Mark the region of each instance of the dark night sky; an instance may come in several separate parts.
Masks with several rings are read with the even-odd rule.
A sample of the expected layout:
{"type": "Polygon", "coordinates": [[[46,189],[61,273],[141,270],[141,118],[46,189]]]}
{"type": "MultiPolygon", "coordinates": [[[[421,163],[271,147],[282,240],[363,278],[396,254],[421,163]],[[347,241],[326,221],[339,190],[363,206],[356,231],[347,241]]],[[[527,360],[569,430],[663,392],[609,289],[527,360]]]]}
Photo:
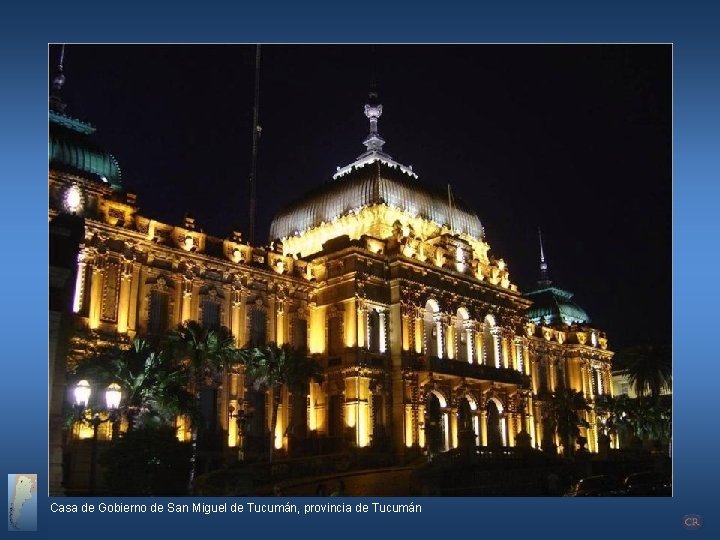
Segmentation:
{"type": "MultiPolygon", "coordinates": [[[[478,212],[493,255],[508,262],[512,279],[524,292],[534,286],[539,274],[537,228],[542,228],[550,275],[556,285],[572,290],[597,327],[607,330],[612,350],[639,343],[669,341],[671,329],[671,53],[669,45],[558,46],[482,45],[346,46],[264,45],[262,49],[257,243],[264,243],[272,216],[286,204],[331,177],[337,167],[351,163],[362,151],[369,124],[362,111],[374,72],[384,110],[378,126],[388,154],[401,163],[411,164],[424,183],[446,186],[478,212]]],[[[178,225],[187,211],[194,215],[199,228],[224,237],[236,226],[247,232],[247,181],[250,171],[254,46],[70,46],[66,46],[64,98],[68,114],[92,122],[98,129],[96,139],[119,159],[125,187],[137,193],[142,214],[178,225]]],[[[60,48],[50,47],[51,74],[60,48]]]]}

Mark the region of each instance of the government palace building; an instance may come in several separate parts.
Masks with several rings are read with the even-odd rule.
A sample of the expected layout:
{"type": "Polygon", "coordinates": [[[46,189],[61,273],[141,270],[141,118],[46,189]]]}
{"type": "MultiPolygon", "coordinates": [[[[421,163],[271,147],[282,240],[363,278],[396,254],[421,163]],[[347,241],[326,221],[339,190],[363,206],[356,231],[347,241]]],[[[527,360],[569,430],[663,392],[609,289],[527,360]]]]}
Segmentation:
{"type": "MultiPolygon", "coordinates": [[[[292,414],[303,416],[306,437],[340,439],[355,448],[384,444],[400,461],[404,455],[447,452],[468,442],[482,448],[562,446],[563,442],[543,425],[543,399],[560,387],[581,391],[590,405],[581,431],[590,452],[598,452],[600,417],[593,411],[593,399],[611,391],[611,353],[606,335],[573,300],[572,293],[552,285],[540,244],[540,277],[536,289],[522,292],[512,280],[508,262],[493,257],[480,218],[469,206],[424,182],[419,172],[387,155],[378,125],[384,109],[372,92],[363,111],[370,124],[362,154],[326,179],[308,179],[308,193],[275,213],[266,246],[249,245],[238,231],[227,238],[212,237],[199,229],[191,216],[178,224],[162,223],[139,211],[136,195],[123,190],[119,163],[93,140],[94,126],[69,115],[59,97],[64,78],[60,74],[53,82],[49,111],[50,331],[50,467],[59,466],[61,403],[70,399],[66,368],[106,344],[129,346],[135,336],[159,335],[187,320],[230,329],[239,348],[273,342],[302,348],[323,367],[324,380],[310,385],[300,401],[284,389],[273,444],[278,451],[290,451],[286,429],[292,414]]],[[[269,434],[271,397],[246,384],[241,366],[228,373],[216,400],[217,422],[228,449],[243,449],[243,434],[235,419],[239,411],[254,408],[246,436],[269,434]]],[[[192,437],[189,424],[179,417],[177,437],[182,441],[192,437]]],[[[71,436],[88,437],[88,428],[77,424],[71,436]]],[[[110,438],[109,427],[101,426],[100,438],[110,438]]]]}

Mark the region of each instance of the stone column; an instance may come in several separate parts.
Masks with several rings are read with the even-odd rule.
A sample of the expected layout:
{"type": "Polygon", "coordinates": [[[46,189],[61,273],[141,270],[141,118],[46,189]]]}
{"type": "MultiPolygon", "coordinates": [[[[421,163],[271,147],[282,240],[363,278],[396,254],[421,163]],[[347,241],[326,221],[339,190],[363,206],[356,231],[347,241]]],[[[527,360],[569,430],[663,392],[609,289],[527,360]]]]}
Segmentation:
{"type": "Polygon", "coordinates": [[[424,318],[421,316],[416,316],[414,323],[415,325],[414,338],[415,353],[422,354],[424,349],[423,345],[424,333],[424,318]]]}
{"type": "Polygon", "coordinates": [[[473,363],[474,348],[473,345],[473,339],[472,321],[467,321],[464,326],[464,329],[466,336],[467,357],[468,363],[473,363]]]}
{"type": "Polygon", "coordinates": [[[126,260],[122,262],[120,283],[117,330],[121,334],[127,333],[130,307],[132,279],[132,263],[126,260]]]}
{"type": "Polygon", "coordinates": [[[443,346],[443,330],[442,319],[440,314],[436,314],[432,317],[435,323],[436,334],[437,348],[437,354],[438,358],[443,358],[444,347],[443,346]]]}
{"type": "MultiPolygon", "coordinates": [[[[380,353],[385,353],[387,350],[387,323],[386,319],[387,315],[385,310],[381,310],[379,313],[379,349],[380,353]]],[[[402,327],[401,323],[397,326],[402,327]]]]}
{"type": "Polygon", "coordinates": [[[246,296],[247,292],[245,288],[241,286],[232,286],[231,321],[231,329],[236,341],[236,346],[243,347],[247,341],[245,320],[246,318],[246,296]]]}
{"type": "Polygon", "coordinates": [[[93,330],[99,327],[102,302],[102,293],[104,273],[104,269],[97,266],[97,260],[91,270],[92,275],[90,293],[89,320],[89,328],[93,330]]]}
{"type": "Polygon", "coordinates": [[[367,347],[367,313],[366,309],[363,304],[362,300],[356,302],[357,306],[356,312],[357,328],[357,346],[361,348],[367,347]]]}
{"type": "Polygon", "coordinates": [[[588,373],[587,375],[588,368],[584,362],[581,366],[581,370],[582,390],[585,399],[589,399],[591,391],[591,386],[588,386],[588,373]]]}
{"type": "Polygon", "coordinates": [[[557,386],[556,373],[556,361],[554,358],[550,358],[548,363],[549,377],[548,379],[551,392],[555,392],[557,386]]]}
{"type": "Polygon", "coordinates": [[[77,265],[77,272],[75,281],[75,285],[73,297],[73,313],[79,313],[82,309],[85,290],[86,269],[87,263],[86,264],[87,256],[85,250],[83,250],[78,254],[77,265]]]}
{"type": "Polygon", "coordinates": [[[511,367],[512,360],[509,345],[509,338],[508,331],[503,329],[501,335],[501,355],[502,357],[501,366],[507,369],[511,367]]]}
{"type": "Polygon", "coordinates": [[[499,327],[494,327],[491,329],[491,333],[493,340],[493,349],[495,353],[495,363],[494,367],[499,368],[502,366],[502,352],[500,340],[501,340],[501,331],[499,327]]]}
{"type": "Polygon", "coordinates": [[[410,315],[404,310],[402,310],[402,351],[409,351],[410,349],[411,332],[410,315]]]}
{"type": "Polygon", "coordinates": [[[484,408],[479,415],[481,415],[480,422],[480,446],[487,446],[488,443],[487,438],[487,412],[484,408]]]}
{"type": "Polygon", "coordinates": [[[522,346],[522,338],[516,337],[514,341],[515,349],[515,369],[520,372],[524,374],[524,366],[522,346]]]}
{"type": "Polygon", "coordinates": [[[284,300],[277,300],[275,303],[275,327],[276,333],[275,342],[279,346],[287,342],[287,336],[285,330],[285,323],[286,313],[285,304],[284,300]]]}
{"type": "Polygon", "coordinates": [[[483,331],[482,326],[477,326],[476,330],[474,334],[475,341],[475,345],[476,363],[480,365],[485,364],[485,358],[483,338],[483,331]]]}
{"type": "Polygon", "coordinates": [[[140,295],[141,288],[142,265],[134,260],[131,267],[132,276],[130,282],[130,286],[128,312],[128,332],[136,333],[138,329],[138,302],[140,295]]]}
{"type": "Polygon", "coordinates": [[[458,448],[458,411],[457,407],[453,407],[449,409],[450,424],[449,428],[450,434],[450,444],[452,448],[458,448]]]}
{"type": "Polygon", "coordinates": [[[515,413],[511,412],[507,414],[508,418],[508,446],[516,446],[516,442],[515,440],[517,432],[517,428],[516,423],[517,419],[515,413]]]}
{"type": "Polygon", "coordinates": [[[455,330],[454,317],[451,317],[447,320],[445,341],[446,355],[448,359],[453,359],[457,357],[456,350],[456,334],[455,330]]]}

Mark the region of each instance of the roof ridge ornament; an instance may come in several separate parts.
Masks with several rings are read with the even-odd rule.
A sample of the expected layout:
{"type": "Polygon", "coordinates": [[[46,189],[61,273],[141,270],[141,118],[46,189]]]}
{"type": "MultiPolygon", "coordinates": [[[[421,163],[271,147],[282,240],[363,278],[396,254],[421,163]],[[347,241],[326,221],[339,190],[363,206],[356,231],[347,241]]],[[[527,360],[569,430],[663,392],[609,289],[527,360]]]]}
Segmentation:
{"type": "Polygon", "coordinates": [[[417,174],[413,172],[412,168],[401,164],[393,160],[391,156],[382,151],[385,141],[379,133],[377,129],[378,120],[383,111],[383,106],[378,101],[378,95],[373,86],[368,95],[368,102],[364,108],[365,116],[370,120],[370,131],[363,143],[366,147],[367,151],[357,157],[355,161],[343,167],[337,167],[337,172],[333,175],[333,179],[337,179],[353,171],[372,163],[379,162],[394,168],[398,168],[404,173],[416,179],[419,178],[417,174]]]}

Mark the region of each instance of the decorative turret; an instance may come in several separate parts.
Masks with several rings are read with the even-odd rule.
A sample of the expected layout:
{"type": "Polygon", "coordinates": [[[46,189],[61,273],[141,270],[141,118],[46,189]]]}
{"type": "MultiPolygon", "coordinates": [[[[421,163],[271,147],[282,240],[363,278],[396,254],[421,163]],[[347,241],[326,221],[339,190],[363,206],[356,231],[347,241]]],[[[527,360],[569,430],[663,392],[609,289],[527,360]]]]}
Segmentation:
{"type": "Polygon", "coordinates": [[[529,292],[524,295],[533,301],[533,306],[527,311],[527,316],[534,324],[543,324],[551,326],[558,325],[586,324],[590,322],[588,314],[572,300],[573,296],[572,292],[553,286],[549,276],[547,263],[545,259],[541,233],[538,228],[540,247],[540,279],[535,290],[529,292]]]}
{"type": "Polygon", "coordinates": [[[551,285],[548,273],[548,266],[545,260],[543,248],[542,237],[541,231],[538,227],[539,240],[540,246],[540,279],[537,283],[542,287],[546,287],[551,285]]]}
{"type": "Polygon", "coordinates": [[[49,102],[49,141],[48,150],[49,168],[82,177],[109,186],[114,190],[121,190],[121,170],[114,156],[106,151],[91,139],[95,129],[91,124],[70,116],[65,111],[66,107],[61,98],[61,92],[66,81],[63,68],[65,49],[63,44],[56,73],[51,82],[49,102]]]}

